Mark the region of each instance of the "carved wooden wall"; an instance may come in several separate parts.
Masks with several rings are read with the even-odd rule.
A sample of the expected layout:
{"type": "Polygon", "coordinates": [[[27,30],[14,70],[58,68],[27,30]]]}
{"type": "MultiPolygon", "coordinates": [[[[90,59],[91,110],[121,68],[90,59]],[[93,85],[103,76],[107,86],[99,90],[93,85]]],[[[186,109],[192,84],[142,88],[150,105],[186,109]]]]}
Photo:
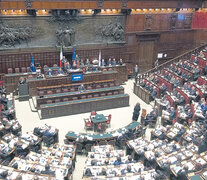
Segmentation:
{"type": "Polygon", "coordinates": [[[191,29],[192,19],[192,13],[184,13],[180,14],[176,13],[168,13],[166,14],[145,14],[133,15],[127,16],[126,23],[126,32],[148,31],[162,31],[180,29],[191,29]]]}

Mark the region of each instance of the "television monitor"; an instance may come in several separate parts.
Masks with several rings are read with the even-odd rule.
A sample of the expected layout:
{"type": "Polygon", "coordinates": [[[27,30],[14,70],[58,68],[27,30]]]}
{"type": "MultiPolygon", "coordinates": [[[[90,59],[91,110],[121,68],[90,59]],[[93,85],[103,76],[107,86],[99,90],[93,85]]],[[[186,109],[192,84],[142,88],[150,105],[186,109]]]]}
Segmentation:
{"type": "Polygon", "coordinates": [[[72,81],[82,81],[83,79],[83,74],[81,73],[77,74],[72,74],[72,81]]]}

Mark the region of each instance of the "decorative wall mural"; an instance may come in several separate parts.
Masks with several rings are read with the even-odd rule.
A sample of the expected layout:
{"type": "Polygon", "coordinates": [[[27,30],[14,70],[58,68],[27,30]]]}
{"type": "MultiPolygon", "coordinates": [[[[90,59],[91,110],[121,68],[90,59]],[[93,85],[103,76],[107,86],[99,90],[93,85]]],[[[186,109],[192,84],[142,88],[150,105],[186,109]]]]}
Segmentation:
{"type": "Polygon", "coordinates": [[[57,42],[57,46],[68,47],[73,45],[75,41],[75,30],[72,28],[67,27],[66,29],[58,29],[56,32],[57,42]]]}
{"type": "Polygon", "coordinates": [[[100,36],[104,39],[114,41],[124,41],[124,29],[120,22],[114,22],[114,24],[111,20],[107,25],[104,25],[100,26],[96,32],[96,34],[100,36]]]}
{"type": "Polygon", "coordinates": [[[29,41],[36,36],[41,34],[41,30],[37,28],[33,28],[28,26],[26,27],[21,27],[17,26],[11,27],[13,26],[8,26],[7,24],[1,23],[0,26],[0,46],[10,47],[13,46],[13,47],[18,44],[24,43],[24,42],[28,43],[28,41],[29,41]]]}
{"type": "Polygon", "coordinates": [[[125,43],[124,32],[124,28],[125,16],[87,16],[81,17],[63,16],[55,17],[34,17],[30,16],[26,17],[18,17],[6,18],[4,17],[0,18],[2,21],[0,28],[0,49],[23,48],[57,47],[61,46],[66,47],[82,45],[88,45],[108,43],[125,43]]]}

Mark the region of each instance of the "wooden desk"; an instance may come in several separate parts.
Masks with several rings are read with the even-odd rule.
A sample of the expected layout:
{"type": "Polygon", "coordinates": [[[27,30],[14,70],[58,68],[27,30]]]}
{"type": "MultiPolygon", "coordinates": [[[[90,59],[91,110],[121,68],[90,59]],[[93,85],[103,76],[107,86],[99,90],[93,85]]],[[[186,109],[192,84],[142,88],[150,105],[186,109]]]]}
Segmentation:
{"type": "MultiPolygon", "coordinates": [[[[29,89],[29,95],[32,96],[38,95],[37,94],[37,87],[53,86],[65,84],[72,84],[72,76],[54,76],[54,77],[39,79],[28,79],[27,81],[29,89]]],[[[115,81],[118,77],[118,72],[116,71],[108,71],[104,72],[95,72],[83,74],[83,78],[82,82],[84,83],[85,82],[102,81],[104,80],[115,79],[115,81]]]]}
{"type": "Polygon", "coordinates": [[[29,72],[25,73],[18,73],[6,74],[5,77],[5,87],[7,88],[7,92],[10,93],[17,89],[20,77],[28,78],[29,74],[30,75],[34,77],[36,77],[36,72],[29,72]]]}
{"type": "Polygon", "coordinates": [[[139,85],[138,86],[135,82],[134,85],[134,94],[135,94],[146,103],[149,104],[150,102],[150,92],[143,88],[139,85]]]}
{"type": "Polygon", "coordinates": [[[84,100],[85,99],[86,99],[88,95],[94,96],[95,94],[99,94],[100,97],[101,95],[101,93],[109,93],[113,94],[114,92],[118,92],[118,94],[123,94],[124,92],[124,88],[119,86],[118,87],[104,88],[96,89],[86,90],[82,92],[72,92],[62,93],[56,94],[46,95],[42,97],[41,96],[37,96],[36,99],[37,108],[38,108],[43,104],[47,104],[47,101],[50,100],[51,100],[54,104],[56,99],[60,99],[61,102],[64,102],[63,98],[68,98],[68,101],[72,101],[74,97],[77,97],[77,99],[81,99],[82,96],[85,96],[84,100]]]}
{"type": "Polygon", "coordinates": [[[93,110],[97,110],[95,111],[102,110],[115,108],[129,106],[129,95],[125,94],[119,94],[117,95],[107,96],[94,98],[78,100],[71,101],[58,103],[48,104],[42,105],[40,106],[41,112],[41,118],[50,118],[67,115],[78,114],[87,112],[91,112],[93,110]]]}

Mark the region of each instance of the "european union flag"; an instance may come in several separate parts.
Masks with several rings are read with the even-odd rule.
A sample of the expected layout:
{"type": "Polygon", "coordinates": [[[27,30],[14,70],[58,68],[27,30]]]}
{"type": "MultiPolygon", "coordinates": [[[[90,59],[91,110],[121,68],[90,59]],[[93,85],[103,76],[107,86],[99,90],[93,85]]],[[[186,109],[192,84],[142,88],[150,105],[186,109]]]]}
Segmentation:
{"type": "Polygon", "coordinates": [[[33,56],[31,56],[31,63],[30,68],[32,72],[35,72],[35,68],[34,63],[33,56]]]}
{"type": "Polygon", "coordinates": [[[72,60],[75,60],[76,57],[75,52],[75,48],[73,46],[73,48],[72,60]]]}

